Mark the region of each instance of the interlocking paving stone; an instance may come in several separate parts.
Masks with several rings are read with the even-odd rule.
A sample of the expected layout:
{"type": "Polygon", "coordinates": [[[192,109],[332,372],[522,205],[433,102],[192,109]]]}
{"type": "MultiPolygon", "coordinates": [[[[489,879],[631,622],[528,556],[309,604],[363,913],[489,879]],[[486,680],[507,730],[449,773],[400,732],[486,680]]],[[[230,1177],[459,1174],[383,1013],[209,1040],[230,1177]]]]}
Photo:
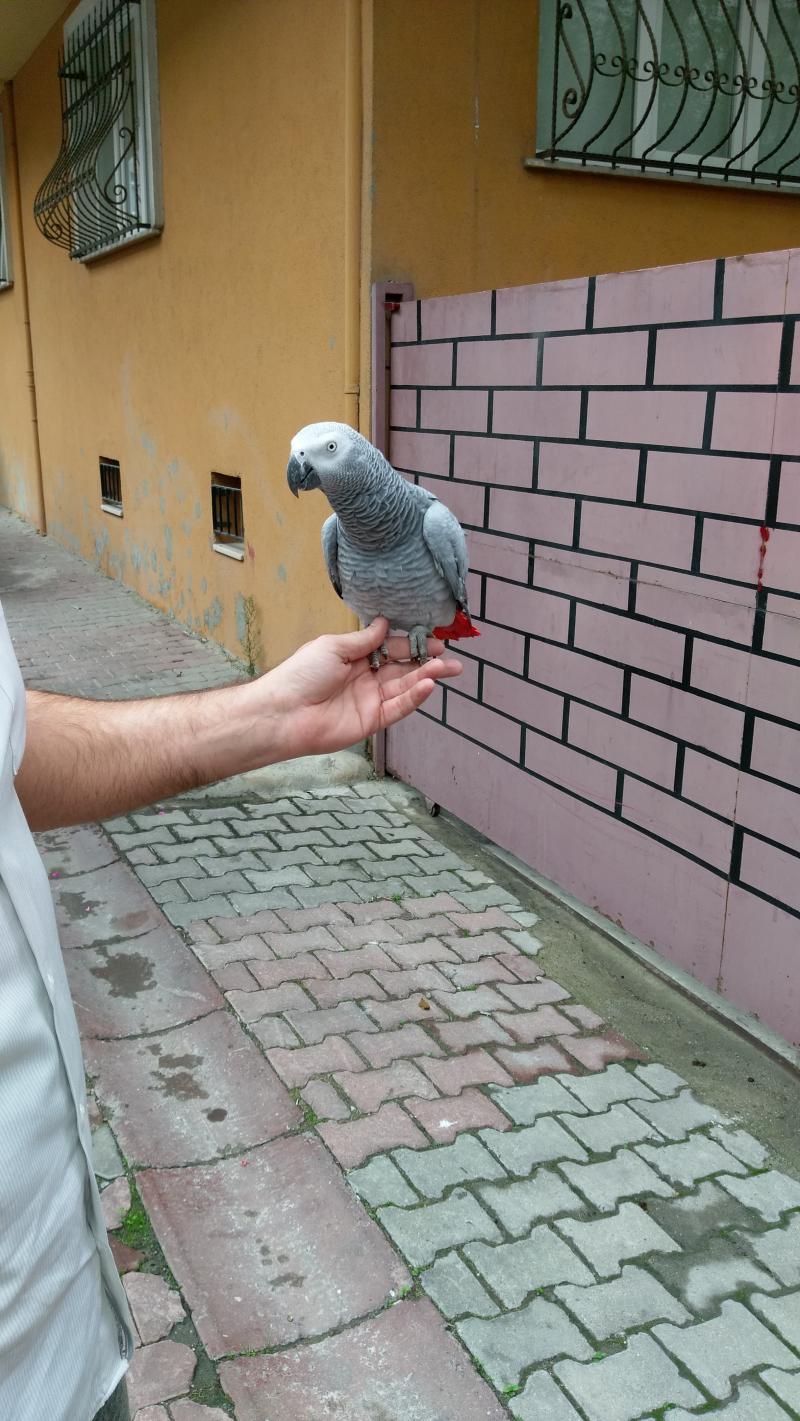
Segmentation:
{"type": "Polygon", "coordinates": [[[769,1369],[761,1373],[761,1381],[789,1408],[790,1412],[800,1412],[800,1371],[789,1373],[775,1369],[769,1369]]]}
{"type": "Polygon", "coordinates": [[[730,1395],[733,1378],[759,1366],[774,1366],[790,1370],[799,1359],[746,1308],[737,1301],[728,1300],[722,1303],[719,1317],[684,1328],[662,1323],[653,1329],[654,1335],[666,1350],[676,1357],[714,1397],[723,1400],[730,1395]]]}
{"type": "Polygon", "coordinates": [[[463,1421],[503,1421],[508,1413],[482,1380],[429,1301],[401,1302],[387,1312],[321,1342],[265,1357],[241,1358],[219,1367],[222,1384],[235,1403],[237,1421],[310,1421],[337,1414],[345,1421],[443,1421],[450,1416],[463,1421]]]}
{"type": "Polygon", "coordinates": [[[166,1337],[175,1325],[184,1319],[185,1310],[177,1292],[169,1287],[165,1280],[158,1275],[138,1272],[132,1272],[125,1275],[124,1286],[139,1337],[146,1344],[158,1341],[166,1337]]]}
{"type": "Polygon", "coordinates": [[[375,1067],[384,1066],[399,1058],[412,1056],[417,1057],[441,1056],[441,1049],[419,1025],[413,1024],[402,1026],[395,1030],[377,1032],[375,1024],[370,1021],[370,1034],[354,1031],[351,1037],[352,1043],[367,1059],[375,1067]]]}
{"type": "Polygon", "coordinates": [[[658,1138],[656,1130],[623,1103],[612,1106],[608,1110],[597,1115],[589,1115],[584,1118],[566,1117],[563,1122],[591,1153],[600,1155],[610,1153],[621,1146],[639,1142],[648,1138],[658,1138]]]}
{"type": "Polygon", "coordinates": [[[674,1252],[679,1251],[679,1245],[642,1210],[634,1203],[622,1203],[617,1214],[609,1218],[586,1222],[564,1219],[558,1222],[559,1231],[571,1240],[600,1276],[607,1277],[620,1273],[621,1261],[646,1256],[653,1251],[674,1252]]]}
{"type": "Polygon", "coordinates": [[[435,1088],[409,1059],[401,1059],[386,1067],[373,1070],[350,1073],[344,1072],[338,1073],[335,1078],[338,1084],[360,1110],[366,1112],[376,1110],[384,1101],[411,1096],[417,1097],[434,1098],[438,1095],[435,1088]]]}
{"type": "Polygon", "coordinates": [[[65,951],[64,959],[82,1039],[121,1037],[143,1032],[163,1030],[182,1022],[188,1022],[224,1005],[223,999],[212,979],[173,931],[165,926],[128,941],[65,951]]]}
{"type": "Polygon", "coordinates": [[[394,1152],[393,1160],[407,1176],[420,1194],[427,1198],[438,1198],[451,1186],[469,1181],[502,1179],[506,1177],[502,1167],[474,1136],[464,1134],[454,1144],[418,1152],[401,1149],[394,1152]]]}
{"type": "Polygon", "coordinates": [[[498,1186],[480,1186],[477,1192],[484,1203],[496,1216],[505,1230],[515,1238],[528,1233],[533,1224],[566,1212],[580,1212],[583,1206],[581,1200],[561,1177],[553,1171],[544,1168],[537,1170],[532,1179],[512,1182],[498,1186]]]}
{"type": "Polygon", "coordinates": [[[719,1188],[718,1181],[705,1181],[699,1185],[693,1193],[671,1201],[652,1200],[649,1205],[649,1212],[673,1238],[690,1250],[703,1245],[709,1236],[731,1227],[758,1228],[761,1222],[758,1214],[742,1205],[719,1188]]]}
{"type": "Polygon", "coordinates": [[[243,1022],[250,1024],[259,1020],[265,1016],[283,1013],[288,1016],[296,1032],[299,1030],[293,1017],[298,1016],[302,1019],[305,1013],[313,1009],[313,1003],[297,982],[285,982],[278,987],[267,989],[248,990],[232,989],[226,993],[227,1000],[233,1009],[243,1022]]]}
{"type": "Polygon", "coordinates": [[[578,1413],[552,1378],[546,1371],[531,1373],[521,1393],[509,1399],[509,1407],[516,1421],[582,1421],[578,1413]]]}
{"type": "Polygon", "coordinates": [[[800,1352],[800,1291],[777,1298],[754,1294],[750,1297],[749,1302],[751,1309],[788,1343],[796,1350],[800,1352]]]}
{"type": "Polygon", "coordinates": [[[567,1077],[564,1081],[571,1095],[575,1097],[591,1112],[603,1111],[613,1104],[624,1101],[639,1100],[654,1102],[656,1098],[648,1086],[634,1073],[627,1071],[620,1065],[614,1064],[602,1072],[584,1077],[567,1077]]]}
{"type": "Polygon", "coordinates": [[[632,1107],[659,1130],[664,1135],[673,1140],[682,1140],[689,1132],[711,1124],[721,1123],[725,1118],[718,1111],[695,1098],[691,1092],[683,1091],[677,1096],[652,1103],[638,1100],[633,1103],[632,1107]]]}
{"type": "Polygon", "coordinates": [[[729,1153],[745,1164],[754,1168],[761,1168],[766,1164],[769,1152],[765,1146],[745,1131],[722,1126],[712,1127],[708,1134],[729,1153]]]}
{"type": "Polygon", "coordinates": [[[546,1225],[535,1227],[528,1238],[511,1243],[505,1243],[493,1246],[481,1243],[468,1244],[462,1251],[507,1308],[518,1308],[530,1293],[539,1288],[561,1283],[591,1284],[593,1277],[589,1270],[571,1248],[546,1225]]]}
{"type": "Polygon", "coordinates": [[[800,1183],[778,1171],[770,1171],[763,1174],[740,1179],[732,1176],[720,1176],[718,1182],[729,1194],[757,1213],[767,1222],[777,1223],[787,1211],[800,1209],[800,1183]]]}
{"type": "Polygon", "coordinates": [[[145,1172],[138,1176],[140,1190],[172,1271],[190,1307],[197,1330],[210,1356],[276,1346],[322,1333],[351,1322],[378,1307],[410,1281],[406,1269],[365,1212],[320,1141],[304,1136],[279,1140],[248,1153],[246,1166],[236,1157],[209,1166],[145,1172]]]}
{"type": "MultiPolygon", "coordinates": [[[[787,1421],[786,1412],[755,1382],[745,1381],[740,1384],[738,1397],[727,1404],[722,1412],[714,1413],[723,1416],[724,1421],[787,1421]]],[[[690,1413],[681,1408],[667,1413],[664,1421],[696,1421],[696,1413],[690,1413]]]]}
{"type": "Polygon", "coordinates": [[[273,1139],[301,1122],[302,1115],[285,1086],[229,1013],[220,1010],[184,1026],[152,1036],[124,1041],[86,1043],[86,1063],[109,1113],[111,1121],[125,1155],[140,1164],[174,1166],[211,1158],[273,1139]]]}
{"type": "Polygon", "coordinates": [[[583,1165],[563,1164],[562,1169],[571,1184],[601,1211],[608,1212],[613,1211],[620,1200],[640,1196],[647,1197],[670,1197],[674,1191],[632,1150],[621,1149],[612,1157],[607,1160],[583,1165]]]}
{"type": "Polygon", "coordinates": [[[607,1283],[595,1283],[591,1286],[576,1286],[567,1283],[555,1289],[555,1295],[598,1341],[613,1337],[635,1327],[656,1321],[689,1322],[691,1317],[687,1309],[647,1272],[633,1264],[622,1267],[620,1277],[607,1283]]]}
{"type": "Polygon", "coordinates": [[[667,1285],[696,1313],[716,1312],[722,1300],[731,1295],[741,1296],[744,1291],[758,1289],[773,1290],[777,1285],[775,1280],[748,1256],[734,1246],[730,1239],[720,1235],[709,1239],[702,1251],[654,1257],[650,1260],[650,1266],[667,1285]]]}
{"type": "Polygon", "coordinates": [[[534,1084],[502,1088],[492,1087],[489,1093],[506,1114],[517,1124],[532,1124],[542,1115],[549,1115],[559,1111],[584,1115],[585,1107],[556,1080],[548,1077],[534,1084]]]}
{"type": "Polygon", "coordinates": [[[660,1096],[670,1096],[687,1087],[687,1083],[680,1075],[658,1063],[650,1063],[637,1066],[634,1073],[649,1086],[660,1096]]]}
{"type": "Polygon", "coordinates": [[[464,1189],[456,1188],[444,1202],[424,1205],[415,1209],[401,1209],[391,1206],[379,1210],[379,1219],[411,1266],[420,1266],[432,1261],[437,1253],[476,1240],[500,1241],[501,1237],[499,1230],[474,1197],[464,1189]]]}
{"type": "Polygon", "coordinates": [[[436,1143],[449,1144],[461,1133],[468,1130],[476,1130],[483,1126],[498,1131],[510,1129],[510,1122],[490,1100],[479,1090],[466,1088],[457,1096],[427,1101],[410,1097],[405,1103],[405,1108],[422,1126],[436,1143]]]}
{"type": "Polygon", "coordinates": [[[419,1202],[418,1195],[408,1182],[401,1174],[388,1156],[377,1156],[364,1167],[351,1171],[347,1177],[349,1185],[373,1207],[390,1204],[402,1207],[414,1205],[419,1202]]]}
{"type": "Polygon", "coordinates": [[[745,1167],[718,1144],[700,1133],[690,1137],[686,1142],[669,1145],[654,1146],[646,1144],[637,1146],[637,1153],[668,1179],[679,1185],[691,1186],[703,1178],[724,1172],[745,1173],[745,1167]]]}
{"type": "Polygon", "coordinates": [[[563,1043],[566,1050],[571,1054],[589,1071],[599,1071],[610,1063],[627,1060],[647,1061],[647,1052],[631,1041],[612,1030],[606,1030],[602,1035],[565,1037],[563,1043]]]}
{"type": "Polygon", "coordinates": [[[561,1160],[573,1160],[584,1161],[588,1158],[582,1146],[568,1134],[557,1121],[549,1117],[542,1117],[536,1124],[505,1134],[490,1130],[481,1130],[480,1137],[511,1174],[527,1176],[535,1165],[561,1160]]]}
{"type": "MultiPolygon", "coordinates": [[[[312,1076],[323,1075],[339,1070],[354,1070],[366,1069],[362,1060],[349,1044],[342,1037],[327,1037],[323,1042],[315,1046],[286,1049],[280,1046],[267,1051],[268,1060],[283,1081],[290,1087],[304,1086],[312,1076]]],[[[254,1033],[260,1036],[259,1027],[264,1024],[258,1024],[254,1029],[254,1033]]],[[[289,1026],[282,1022],[283,1030],[290,1031],[289,1026]]]]}
{"type": "Polygon", "coordinates": [[[420,1282],[422,1287],[449,1320],[466,1314],[479,1317],[497,1316],[500,1309],[457,1253],[452,1252],[443,1256],[420,1275],[420,1282]]]}
{"type": "Polygon", "coordinates": [[[785,1228],[773,1228],[760,1235],[742,1231],[736,1235],[738,1241],[785,1286],[800,1286],[800,1215],[791,1215],[785,1228]]]}
{"type": "Polygon", "coordinates": [[[568,1361],[559,1363],[554,1369],[556,1376],[591,1421],[630,1421],[650,1410],[672,1403],[698,1406],[705,1399],[700,1391],[680,1373],[674,1364],[648,1335],[640,1334],[631,1338],[625,1351],[613,1355],[587,1366],[568,1361]]]}
{"type": "Polygon", "coordinates": [[[481,1047],[458,1057],[441,1060],[420,1059],[419,1063],[430,1077],[442,1094],[458,1094],[465,1086],[489,1083],[511,1084],[511,1076],[481,1047]]]}
{"type": "Polygon", "coordinates": [[[577,1328],[560,1308],[546,1300],[537,1298],[521,1309],[490,1320],[471,1319],[457,1324],[457,1332],[471,1352],[476,1356],[497,1389],[518,1385],[521,1373],[529,1366],[565,1355],[580,1359],[589,1358],[592,1350],[577,1328]]]}
{"type": "Polygon", "coordinates": [[[544,1075],[558,1074],[577,1069],[574,1063],[556,1046],[547,1041],[537,1047],[509,1049],[499,1047],[494,1053],[496,1058],[516,1081],[522,1083],[534,1082],[544,1075]]]}

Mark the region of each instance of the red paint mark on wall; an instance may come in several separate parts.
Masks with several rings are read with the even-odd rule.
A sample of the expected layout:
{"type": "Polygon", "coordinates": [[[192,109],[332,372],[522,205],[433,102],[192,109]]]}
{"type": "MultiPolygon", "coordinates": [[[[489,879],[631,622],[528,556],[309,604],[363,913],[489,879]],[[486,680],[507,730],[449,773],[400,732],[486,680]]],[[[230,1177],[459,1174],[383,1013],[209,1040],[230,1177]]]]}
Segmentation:
{"type": "Polygon", "coordinates": [[[766,525],[762,525],[759,531],[760,535],[759,558],[757,576],[757,591],[762,591],[767,548],[768,543],[770,536],[770,530],[766,525]]]}
{"type": "Polygon", "coordinates": [[[253,545],[248,542],[247,545],[247,553],[250,560],[255,560],[255,550],[253,545]]]}

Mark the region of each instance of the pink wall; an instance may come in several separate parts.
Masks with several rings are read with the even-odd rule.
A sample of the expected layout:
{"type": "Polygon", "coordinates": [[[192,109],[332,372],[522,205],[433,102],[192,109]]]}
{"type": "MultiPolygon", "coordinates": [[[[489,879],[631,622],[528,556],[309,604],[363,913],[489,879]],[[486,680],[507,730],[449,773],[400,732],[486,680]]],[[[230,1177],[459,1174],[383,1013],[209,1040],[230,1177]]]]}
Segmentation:
{"type": "Polygon", "coordinates": [[[392,321],[391,459],[450,505],[469,531],[472,609],[483,636],[459,646],[467,670],[461,682],[388,736],[388,768],[797,1044],[800,1040],[800,335],[800,250],[404,304],[392,321]]]}

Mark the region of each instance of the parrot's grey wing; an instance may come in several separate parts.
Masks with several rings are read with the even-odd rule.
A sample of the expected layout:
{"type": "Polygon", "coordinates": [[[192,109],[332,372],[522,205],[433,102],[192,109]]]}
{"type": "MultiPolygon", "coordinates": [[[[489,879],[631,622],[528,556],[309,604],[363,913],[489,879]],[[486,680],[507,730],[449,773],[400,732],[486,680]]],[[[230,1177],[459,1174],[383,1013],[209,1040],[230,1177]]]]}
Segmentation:
{"type": "Polygon", "coordinates": [[[444,504],[435,499],[430,505],[423,518],[422,531],[424,540],[432,556],[437,569],[447,584],[455,600],[460,607],[467,609],[466,577],[468,564],[465,538],[460,523],[444,504]]]}
{"type": "Polygon", "coordinates": [[[325,521],[322,527],[321,534],[323,551],[330,579],[333,586],[338,596],[342,598],[342,585],[339,571],[338,554],[338,520],[336,514],[331,514],[325,521]]]}

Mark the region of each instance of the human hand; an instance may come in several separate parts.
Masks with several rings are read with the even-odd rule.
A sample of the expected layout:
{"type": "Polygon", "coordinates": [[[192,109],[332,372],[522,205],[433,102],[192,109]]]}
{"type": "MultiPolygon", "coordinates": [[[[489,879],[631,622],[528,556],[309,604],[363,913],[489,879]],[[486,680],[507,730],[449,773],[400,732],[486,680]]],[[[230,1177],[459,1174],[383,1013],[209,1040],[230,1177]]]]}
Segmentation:
{"type": "Polygon", "coordinates": [[[350,746],[399,721],[425,702],[438,680],[461,675],[462,664],[451,657],[443,659],[444,643],[434,638],[427,639],[430,659],[422,666],[410,664],[408,637],[388,637],[388,622],[381,617],[359,632],[321,636],[306,644],[280,665],[250,685],[251,709],[269,739],[269,758],[287,759],[303,755],[327,753],[350,746]],[[371,668],[367,657],[387,640],[389,659],[377,672],[371,668]]]}

